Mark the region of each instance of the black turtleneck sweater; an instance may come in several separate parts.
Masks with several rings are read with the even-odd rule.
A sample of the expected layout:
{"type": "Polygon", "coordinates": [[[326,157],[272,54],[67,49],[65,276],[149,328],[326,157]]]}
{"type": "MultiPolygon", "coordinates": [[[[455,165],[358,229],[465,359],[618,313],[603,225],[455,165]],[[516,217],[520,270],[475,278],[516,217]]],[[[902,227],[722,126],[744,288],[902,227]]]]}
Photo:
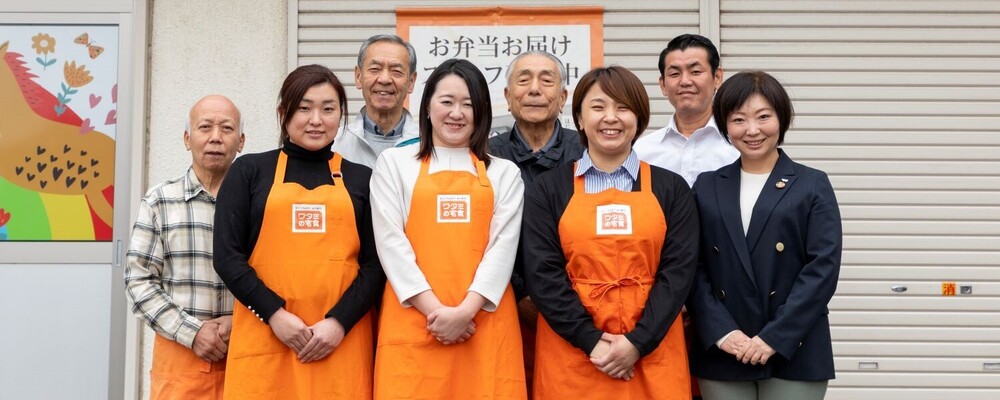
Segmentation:
{"type": "MultiPolygon", "coordinates": [[[[318,151],[309,151],[286,140],[282,149],[239,157],[230,168],[217,196],[214,226],[214,261],[215,269],[228,288],[241,303],[249,307],[266,322],[286,302],[259,278],[248,262],[260,234],[266,202],[273,183],[279,152],[284,151],[288,157],[284,181],[297,183],[310,190],[322,185],[334,185],[327,162],[333,155],[328,146],[318,151]]],[[[358,258],[360,268],[357,277],[340,299],[325,316],[338,319],[347,332],[380,299],[386,278],[379,262],[374,243],[369,198],[369,185],[371,169],[344,159],[341,168],[344,184],[352,200],[361,246],[358,258]]]]}

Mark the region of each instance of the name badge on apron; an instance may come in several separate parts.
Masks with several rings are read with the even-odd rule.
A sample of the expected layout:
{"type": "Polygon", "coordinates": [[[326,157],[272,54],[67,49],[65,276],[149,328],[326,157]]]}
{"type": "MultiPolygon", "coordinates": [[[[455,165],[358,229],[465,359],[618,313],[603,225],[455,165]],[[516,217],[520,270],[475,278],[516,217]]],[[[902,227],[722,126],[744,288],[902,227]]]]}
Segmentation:
{"type": "Polygon", "coordinates": [[[620,205],[612,204],[597,207],[597,215],[596,219],[597,235],[632,235],[632,226],[631,207],[628,205],[620,205]]]}
{"type": "Polygon", "coordinates": [[[326,220],[326,206],[323,204],[293,204],[292,229],[292,233],[326,233],[326,228],[325,224],[326,220]]]}
{"type": "Polygon", "coordinates": [[[470,223],[470,215],[471,195],[437,195],[437,223],[470,223]]]}

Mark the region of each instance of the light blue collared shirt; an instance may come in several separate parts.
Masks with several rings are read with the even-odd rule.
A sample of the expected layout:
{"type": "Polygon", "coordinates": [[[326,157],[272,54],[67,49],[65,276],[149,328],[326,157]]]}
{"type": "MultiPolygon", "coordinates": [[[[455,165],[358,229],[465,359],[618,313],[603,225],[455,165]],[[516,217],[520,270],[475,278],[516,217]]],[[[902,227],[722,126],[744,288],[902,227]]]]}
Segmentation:
{"type": "Polygon", "coordinates": [[[584,185],[585,193],[590,194],[602,192],[613,187],[621,191],[628,192],[632,191],[633,185],[638,178],[639,164],[639,160],[635,152],[631,151],[623,164],[610,173],[604,172],[595,167],[592,160],[589,155],[589,151],[585,150],[580,160],[578,160],[574,176],[578,177],[584,175],[584,185]]]}

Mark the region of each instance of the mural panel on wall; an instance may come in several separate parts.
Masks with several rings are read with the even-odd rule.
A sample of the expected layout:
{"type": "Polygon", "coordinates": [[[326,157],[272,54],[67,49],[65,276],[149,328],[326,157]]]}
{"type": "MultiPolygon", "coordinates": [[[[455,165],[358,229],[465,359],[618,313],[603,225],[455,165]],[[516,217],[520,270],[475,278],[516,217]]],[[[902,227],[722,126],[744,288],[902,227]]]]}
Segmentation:
{"type": "Polygon", "coordinates": [[[112,236],[115,146],[117,120],[118,46],[118,27],[105,25],[0,25],[0,120],[0,241],[110,241],[112,236]]]}

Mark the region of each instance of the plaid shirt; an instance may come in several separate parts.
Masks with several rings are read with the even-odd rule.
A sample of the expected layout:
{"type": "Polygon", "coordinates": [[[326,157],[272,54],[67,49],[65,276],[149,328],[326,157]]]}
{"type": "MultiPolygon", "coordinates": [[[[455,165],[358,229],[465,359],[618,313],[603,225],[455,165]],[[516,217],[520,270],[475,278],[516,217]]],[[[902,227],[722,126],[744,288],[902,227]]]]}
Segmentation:
{"type": "Polygon", "coordinates": [[[156,332],[189,348],[204,320],[232,314],[234,299],[214,270],[212,253],[215,198],[204,189],[191,167],[184,176],[165,182],[149,190],[141,203],[133,230],[124,273],[128,294],[133,301],[132,311],[138,317],[146,321],[156,332]]]}

